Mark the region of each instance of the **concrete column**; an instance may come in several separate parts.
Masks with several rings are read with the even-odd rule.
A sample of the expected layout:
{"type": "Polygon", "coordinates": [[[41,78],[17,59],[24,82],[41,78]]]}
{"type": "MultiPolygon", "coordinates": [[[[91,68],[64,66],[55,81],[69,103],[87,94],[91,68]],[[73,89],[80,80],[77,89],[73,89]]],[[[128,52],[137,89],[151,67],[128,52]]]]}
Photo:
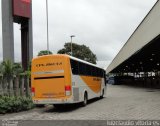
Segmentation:
{"type": "Polygon", "coordinates": [[[31,3],[31,18],[29,20],[29,61],[31,61],[33,57],[33,34],[32,21],[32,0],[31,3]]]}
{"type": "MultiPolygon", "coordinates": [[[[32,24],[32,12],[31,15],[30,19],[23,19],[23,21],[21,21],[21,46],[22,52],[21,50],[22,54],[22,65],[25,71],[26,70],[28,69],[29,62],[32,60],[33,56],[33,39],[32,24]]],[[[32,2],[31,4],[31,13],[32,11],[32,2]]]]}
{"type": "Polygon", "coordinates": [[[27,18],[25,21],[24,19],[22,23],[21,21],[21,48],[22,52],[21,50],[22,54],[22,65],[25,71],[26,69],[27,71],[29,60],[29,23],[27,18]]]}
{"type": "Polygon", "coordinates": [[[12,9],[12,0],[3,0],[1,1],[2,3],[2,39],[3,43],[2,41],[3,45],[3,60],[12,60],[10,61],[14,62],[14,41],[13,28],[13,24],[12,9]]]}

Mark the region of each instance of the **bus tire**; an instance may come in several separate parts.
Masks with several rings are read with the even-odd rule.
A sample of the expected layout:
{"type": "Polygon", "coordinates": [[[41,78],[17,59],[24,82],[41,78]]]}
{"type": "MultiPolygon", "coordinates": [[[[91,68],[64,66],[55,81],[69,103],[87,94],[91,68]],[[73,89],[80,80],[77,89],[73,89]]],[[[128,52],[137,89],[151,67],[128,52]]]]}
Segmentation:
{"type": "Polygon", "coordinates": [[[104,88],[100,97],[100,99],[103,99],[104,97],[104,88]]]}
{"type": "Polygon", "coordinates": [[[84,99],[82,103],[82,105],[83,107],[87,105],[88,100],[88,96],[86,91],[84,94],[84,99]]]}

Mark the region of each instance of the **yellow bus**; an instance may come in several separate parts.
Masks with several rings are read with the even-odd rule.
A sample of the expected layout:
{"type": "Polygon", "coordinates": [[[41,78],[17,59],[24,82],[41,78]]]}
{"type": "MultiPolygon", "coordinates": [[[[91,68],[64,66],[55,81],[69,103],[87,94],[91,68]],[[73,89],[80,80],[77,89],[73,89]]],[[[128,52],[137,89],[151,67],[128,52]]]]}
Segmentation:
{"type": "Polygon", "coordinates": [[[86,105],[88,100],[94,98],[99,97],[103,98],[104,95],[106,91],[106,87],[105,70],[95,65],[79,59],[68,55],[58,54],[54,55],[48,55],[42,56],[35,58],[32,60],[31,81],[32,97],[34,104],[54,104],[52,105],[66,104],[77,103],[82,102],[84,106],[86,105]]]}

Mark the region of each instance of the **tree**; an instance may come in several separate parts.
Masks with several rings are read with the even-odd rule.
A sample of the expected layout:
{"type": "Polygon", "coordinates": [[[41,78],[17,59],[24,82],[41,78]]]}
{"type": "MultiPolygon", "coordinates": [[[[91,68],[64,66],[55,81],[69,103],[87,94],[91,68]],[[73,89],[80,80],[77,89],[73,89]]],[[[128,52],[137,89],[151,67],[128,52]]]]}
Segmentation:
{"type": "Polygon", "coordinates": [[[47,55],[54,54],[50,51],[46,50],[43,50],[39,52],[38,55],[39,56],[47,55]]]}
{"type": "Polygon", "coordinates": [[[4,94],[3,93],[3,66],[4,65],[0,64],[0,95],[4,94]]]}
{"type": "Polygon", "coordinates": [[[13,69],[13,63],[11,61],[7,60],[2,63],[3,67],[3,75],[5,79],[7,82],[7,84],[9,96],[12,96],[13,94],[13,72],[14,74],[13,69]]]}
{"type": "Polygon", "coordinates": [[[14,63],[13,66],[14,80],[13,86],[14,90],[14,95],[17,96],[18,96],[20,91],[19,90],[20,83],[19,82],[21,73],[23,73],[24,72],[21,64],[19,63],[14,63]]]}
{"type": "Polygon", "coordinates": [[[14,63],[13,66],[13,71],[14,75],[19,75],[19,74],[24,72],[21,64],[19,63],[14,63]]]}
{"type": "MultiPolygon", "coordinates": [[[[90,62],[94,64],[96,64],[97,57],[96,56],[90,49],[90,48],[84,45],[80,45],[75,43],[72,43],[72,56],[73,56],[80,59],[90,62]]],[[[71,43],[65,43],[64,48],[58,51],[57,53],[60,54],[66,54],[71,55],[71,43]]]]}
{"type": "Polygon", "coordinates": [[[1,62],[0,67],[0,74],[3,74],[3,64],[1,62]]]}

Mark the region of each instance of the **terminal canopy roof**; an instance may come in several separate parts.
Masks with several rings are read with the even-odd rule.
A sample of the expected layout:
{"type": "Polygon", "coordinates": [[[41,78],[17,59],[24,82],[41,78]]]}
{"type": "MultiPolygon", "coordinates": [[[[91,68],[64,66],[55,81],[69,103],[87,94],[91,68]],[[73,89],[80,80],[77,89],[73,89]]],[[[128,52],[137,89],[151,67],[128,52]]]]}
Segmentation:
{"type": "Polygon", "coordinates": [[[160,6],[160,0],[158,0],[156,3],[147,15],[134,32],[128,40],[114,59],[108,67],[106,71],[108,73],[119,73],[119,72],[123,73],[127,73],[132,72],[132,73],[137,72],[148,72],[159,71],[160,69],[160,12],[159,14],[160,6]]]}

